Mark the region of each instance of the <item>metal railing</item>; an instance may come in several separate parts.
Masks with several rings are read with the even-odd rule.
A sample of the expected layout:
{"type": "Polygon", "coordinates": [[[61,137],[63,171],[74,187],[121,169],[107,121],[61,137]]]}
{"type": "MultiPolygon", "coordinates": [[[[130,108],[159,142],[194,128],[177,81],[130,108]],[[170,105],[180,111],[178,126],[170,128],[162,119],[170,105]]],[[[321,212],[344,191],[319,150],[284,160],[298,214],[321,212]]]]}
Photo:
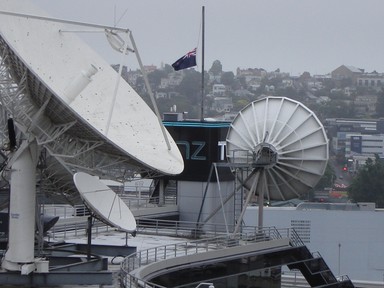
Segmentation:
{"type": "Polygon", "coordinates": [[[49,204],[46,204],[42,205],[42,210],[45,215],[55,216],[59,216],[62,220],[63,219],[71,218],[77,215],[77,211],[86,209],[84,205],[73,205],[75,206],[68,205],[62,204],[64,205],[56,204],[52,204],[54,205],[49,204]]]}
{"type": "Polygon", "coordinates": [[[162,286],[153,283],[147,282],[134,275],[134,271],[146,265],[160,261],[166,260],[172,258],[191,255],[224,249],[231,247],[241,246],[259,242],[275,240],[275,239],[290,238],[292,235],[292,229],[277,229],[273,227],[255,229],[253,233],[238,234],[232,235],[223,235],[210,238],[206,238],[190,242],[186,242],[156,247],[145,250],[139,251],[125,258],[121,265],[121,281],[123,287],[154,287],[158,288],[162,286]]]}
{"type": "MultiPolygon", "coordinates": [[[[76,221],[67,223],[62,223],[58,222],[54,227],[50,229],[47,235],[49,241],[59,238],[60,239],[65,239],[73,237],[83,236],[87,234],[88,224],[87,217],[76,217],[76,221]]],[[[97,235],[101,233],[107,232],[111,230],[115,230],[115,229],[104,223],[96,219],[95,220],[92,226],[92,234],[97,235]]]]}
{"type": "MultiPolygon", "coordinates": [[[[87,211],[87,208],[83,205],[74,205],[74,206],[63,204],[64,205],[56,204],[42,204],[42,210],[45,215],[56,216],[60,216],[61,219],[65,219],[70,218],[76,216],[83,211],[83,213],[87,211]]],[[[153,208],[159,206],[159,197],[149,197],[149,195],[142,195],[141,197],[137,197],[135,194],[124,193],[118,195],[128,207],[132,210],[146,208],[153,208]]],[[[163,206],[172,206],[177,205],[177,200],[175,196],[168,195],[170,196],[165,196],[162,202],[163,206]]]]}
{"type": "MultiPolygon", "coordinates": [[[[287,271],[283,271],[281,277],[281,288],[297,287],[308,288],[312,287],[308,284],[308,282],[299,270],[295,269],[287,271]]],[[[346,282],[350,281],[350,279],[347,275],[344,275],[336,277],[338,282],[346,282]]],[[[360,287],[383,287],[383,283],[381,282],[375,282],[376,286],[371,286],[367,283],[369,282],[364,281],[364,285],[360,287]]],[[[347,287],[351,287],[349,286],[344,286],[347,287]]]]}
{"type": "MultiPolygon", "coordinates": [[[[252,226],[242,226],[242,233],[234,235],[228,235],[227,231],[234,231],[235,226],[220,224],[201,223],[181,221],[162,220],[147,218],[137,219],[137,233],[144,234],[160,235],[182,237],[190,239],[198,239],[193,241],[161,246],[137,252],[124,259],[121,265],[120,278],[122,287],[148,287],[163,288],[162,286],[141,280],[131,273],[132,271],[148,264],[172,258],[202,253],[210,251],[276,239],[289,238],[291,246],[305,246],[293,228],[279,229],[273,227],[263,228],[252,226]]],[[[75,217],[77,211],[84,206],[68,207],[64,206],[45,207],[45,213],[59,215],[67,220],[57,223],[50,231],[50,236],[53,240],[58,237],[62,238],[85,235],[87,227],[87,217],[75,217]]],[[[116,228],[111,228],[103,223],[95,219],[92,229],[92,233],[98,234],[116,228]]]]}
{"type": "MultiPolygon", "coordinates": [[[[235,226],[215,223],[200,223],[184,221],[164,220],[149,218],[140,218],[136,220],[137,224],[137,233],[144,234],[179,237],[191,239],[211,238],[219,236],[228,235],[227,231],[234,231],[235,226]]],[[[86,235],[87,224],[87,216],[74,216],[76,213],[76,209],[81,209],[82,205],[69,208],[64,206],[51,208],[51,211],[57,211],[53,216],[63,215],[61,219],[49,232],[50,237],[54,239],[58,237],[64,238],[68,237],[86,235]]],[[[306,245],[301,240],[295,230],[291,228],[285,229],[273,229],[270,233],[277,233],[273,238],[282,238],[278,233],[282,233],[289,236],[292,246],[302,246],[306,245]]],[[[95,218],[92,227],[92,232],[96,234],[114,229],[95,218]]],[[[255,235],[264,233],[264,230],[255,226],[242,226],[242,233],[245,235],[255,235]]]]}
{"type": "MultiPolygon", "coordinates": [[[[235,230],[235,225],[228,225],[217,223],[200,223],[185,221],[163,220],[148,218],[140,218],[136,220],[139,234],[146,234],[168,236],[183,237],[191,239],[206,238],[211,238],[225,235],[235,230]]],[[[251,234],[256,235],[257,233],[262,234],[265,229],[254,226],[242,226],[242,234],[251,234]]],[[[296,233],[291,238],[299,245],[305,245],[301,243],[298,243],[300,238],[296,233]]],[[[278,231],[282,231],[285,229],[274,229],[273,233],[281,233],[278,231]]],[[[290,233],[294,233],[292,229],[287,229],[290,233]]],[[[286,231],[284,234],[288,235],[286,231]]]]}
{"type": "MultiPolygon", "coordinates": [[[[118,195],[130,209],[148,208],[159,207],[158,203],[160,202],[160,198],[158,197],[151,197],[150,199],[149,195],[143,195],[139,197],[135,195],[125,194],[118,195]]],[[[164,206],[168,206],[177,205],[177,200],[175,196],[165,196],[162,203],[164,206]]]]}

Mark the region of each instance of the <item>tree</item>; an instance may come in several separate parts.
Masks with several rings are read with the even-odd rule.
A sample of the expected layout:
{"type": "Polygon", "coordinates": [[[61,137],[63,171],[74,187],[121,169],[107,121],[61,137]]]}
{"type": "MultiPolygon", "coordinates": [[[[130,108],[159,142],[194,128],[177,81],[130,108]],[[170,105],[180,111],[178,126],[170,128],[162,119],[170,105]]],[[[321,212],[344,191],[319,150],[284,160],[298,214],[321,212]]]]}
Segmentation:
{"type": "Polygon", "coordinates": [[[215,76],[217,76],[221,74],[222,72],[222,65],[220,61],[219,60],[215,60],[212,65],[212,66],[209,71],[211,73],[215,76]]]}
{"type": "Polygon", "coordinates": [[[164,71],[167,75],[173,72],[174,72],[174,70],[172,66],[168,64],[165,64],[164,67],[163,71],[164,69],[164,71]]]}
{"type": "Polygon", "coordinates": [[[201,95],[201,73],[196,71],[193,69],[188,69],[184,70],[184,77],[179,86],[177,88],[176,86],[176,91],[180,93],[181,95],[186,96],[190,103],[195,105],[196,104],[200,103],[201,95]]]}
{"type": "Polygon", "coordinates": [[[330,163],[328,162],[324,173],[322,177],[317,184],[314,189],[317,190],[322,190],[325,188],[334,186],[333,185],[333,183],[336,177],[335,171],[334,170],[330,163]]]}
{"type": "Polygon", "coordinates": [[[377,103],[376,110],[377,117],[384,117],[384,92],[382,89],[381,93],[378,94],[378,99],[377,103]]]}
{"type": "Polygon", "coordinates": [[[158,87],[160,85],[161,81],[161,79],[166,77],[167,75],[165,71],[163,70],[155,70],[155,71],[148,73],[148,80],[152,87],[158,87]]]}
{"type": "Polygon", "coordinates": [[[374,202],[378,208],[384,208],[384,165],[382,161],[377,154],[374,159],[368,158],[365,165],[359,171],[357,175],[353,180],[351,184],[348,188],[348,192],[349,198],[356,202],[374,202]]]}
{"type": "Polygon", "coordinates": [[[239,86],[238,89],[244,88],[242,89],[247,89],[247,84],[245,76],[236,76],[236,80],[237,80],[239,86]]]}
{"type": "Polygon", "coordinates": [[[223,72],[221,78],[221,83],[227,86],[231,86],[231,88],[234,84],[235,82],[234,78],[235,79],[234,73],[231,71],[229,72],[223,72]]]}
{"type": "Polygon", "coordinates": [[[233,106],[233,110],[235,111],[239,111],[243,109],[244,107],[250,103],[250,101],[246,99],[238,99],[234,101],[233,106]]]}
{"type": "Polygon", "coordinates": [[[319,118],[323,119],[336,117],[341,118],[352,118],[355,116],[354,109],[354,104],[341,100],[332,100],[330,101],[324,102],[319,105],[316,110],[317,114],[318,114],[319,118]]]}
{"type": "Polygon", "coordinates": [[[276,91],[276,95],[279,96],[283,96],[291,98],[297,100],[302,100],[297,98],[299,98],[298,95],[297,90],[296,90],[292,87],[286,87],[284,88],[278,88],[276,91]]]}

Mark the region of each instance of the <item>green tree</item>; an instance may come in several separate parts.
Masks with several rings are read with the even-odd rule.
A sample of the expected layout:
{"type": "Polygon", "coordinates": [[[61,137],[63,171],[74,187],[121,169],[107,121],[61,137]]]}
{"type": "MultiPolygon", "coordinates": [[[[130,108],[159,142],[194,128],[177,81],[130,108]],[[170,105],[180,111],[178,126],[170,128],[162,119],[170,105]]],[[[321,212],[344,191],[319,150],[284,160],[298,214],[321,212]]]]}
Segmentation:
{"type": "Polygon", "coordinates": [[[331,117],[348,118],[352,118],[355,116],[353,103],[349,103],[342,100],[332,100],[330,101],[324,102],[319,105],[315,109],[320,119],[333,118],[331,117]]]}
{"type": "Polygon", "coordinates": [[[236,77],[240,85],[239,89],[240,88],[242,88],[246,89],[247,87],[246,79],[245,76],[238,76],[240,77],[236,77]]]}
{"type": "Polygon", "coordinates": [[[299,96],[298,95],[297,90],[292,87],[286,87],[284,88],[280,88],[276,89],[276,95],[279,96],[283,96],[291,98],[297,100],[301,100],[299,96]]]}
{"type": "Polygon", "coordinates": [[[322,190],[325,188],[334,186],[333,185],[333,183],[336,178],[335,172],[333,168],[329,162],[328,163],[324,173],[322,177],[317,184],[314,189],[317,190],[322,190]]]}
{"type": "Polygon", "coordinates": [[[172,66],[168,64],[165,64],[164,67],[163,71],[164,69],[164,71],[167,75],[173,72],[174,72],[174,70],[172,66]]]}
{"type": "Polygon", "coordinates": [[[222,72],[222,65],[220,61],[219,60],[215,60],[212,65],[210,69],[209,70],[210,74],[211,73],[215,76],[217,76],[221,74],[222,72]]]}
{"type": "Polygon", "coordinates": [[[234,101],[233,106],[233,110],[235,111],[239,111],[243,109],[244,107],[250,103],[250,101],[246,99],[238,99],[234,101]]]}
{"type": "Polygon", "coordinates": [[[234,85],[235,81],[235,77],[233,72],[231,71],[227,72],[223,72],[221,78],[221,83],[227,86],[231,86],[232,87],[234,85]]]}
{"type": "Polygon", "coordinates": [[[377,154],[374,159],[368,158],[365,165],[361,168],[349,187],[348,188],[348,192],[349,198],[356,202],[372,202],[376,203],[376,207],[383,208],[384,206],[384,165],[377,154]]]}
{"type": "Polygon", "coordinates": [[[376,109],[377,117],[384,117],[384,92],[382,89],[381,93],[378,94],[378,97],[376,109]]]}
{"type": "Polygon", "coordinates": [[[184,71],[184,77],[179,86],[177,88],[176,86],[176,91],[180,93],[181,95],[186,96],[190,103],[194,105],[200,103],[201,95],[201,73],[196,71],[193,69],[187,69],[185,70],[184,71]]]}
{"type": "Polygon", "coordinates": [[[161,81],[161,79],[166,77],[167,75],[165,71],[163,70],[156,70],[154,71],[149,73],[148,76],[148,80],[151,86],[154,87],[158,87],[160,85],[161,81]]]}

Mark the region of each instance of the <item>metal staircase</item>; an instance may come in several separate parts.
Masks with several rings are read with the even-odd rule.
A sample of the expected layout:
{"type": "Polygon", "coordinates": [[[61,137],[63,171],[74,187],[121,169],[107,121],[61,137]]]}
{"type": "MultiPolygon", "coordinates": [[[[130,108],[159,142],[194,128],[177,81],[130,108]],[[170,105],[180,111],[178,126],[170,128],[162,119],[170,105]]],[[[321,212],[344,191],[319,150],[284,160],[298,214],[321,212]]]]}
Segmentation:
{"type": "Polygon", "coordinates": [[[312,254],[306,246],[301,246],[291,251],[293,255],[292,256],[297,259],[297,263],[287,264],[288,268],[292,270],[297,268],[301,272],[311,287],[354,287],[351,281],[348,277],[342,277],[341,279],[337,279],[332,272],[329,267],[319,253],[312,254]]]}

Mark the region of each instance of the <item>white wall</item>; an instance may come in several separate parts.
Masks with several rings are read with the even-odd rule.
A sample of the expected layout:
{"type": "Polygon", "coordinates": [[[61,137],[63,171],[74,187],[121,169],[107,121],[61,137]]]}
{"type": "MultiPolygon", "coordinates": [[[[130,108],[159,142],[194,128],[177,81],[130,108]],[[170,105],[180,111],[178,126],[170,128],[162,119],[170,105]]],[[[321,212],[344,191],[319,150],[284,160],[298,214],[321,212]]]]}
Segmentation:
{"type": "MultiPolygon", "coordinates": [[[[384,281],[384,211],[352,211],[318,210],[295,210],[295,208],[278,208],[266,207],[264,210],[264,226],[276,226],[276,228],[287,228],[291,227],[292,220],[302,220],[310,224],[310,238],[309,243],[305,243],[311,252],[319,252],[323,257],[335,275],[348,275],[350,279],[355,280],[384,281]]],[[[257,225],[258,207],[248,207],[245,216],[245,225],[257,225]]]]}
{"type": "MultiPolygon", "coordinates": [[[[178,181],[178,203],[180,214],[180,221],[197,221],[204,194],[206,187],[206,182],[178,181]]],[[[218,184],[215,182],[210,183],[208,187],[207,193],[203,207],[200,221],[207,218],[218,206],[221,206],[220,193],[223,200],[234,191],[234,181],[220,181],[220,191],[218,184]]],[[[234,202],[232,198],[225,206],[225,216],[228,224],[233,226],[234,220],[234,202]]],[[[222,208],[208,223],[214,223],[225,224],[222,208]]]]}

